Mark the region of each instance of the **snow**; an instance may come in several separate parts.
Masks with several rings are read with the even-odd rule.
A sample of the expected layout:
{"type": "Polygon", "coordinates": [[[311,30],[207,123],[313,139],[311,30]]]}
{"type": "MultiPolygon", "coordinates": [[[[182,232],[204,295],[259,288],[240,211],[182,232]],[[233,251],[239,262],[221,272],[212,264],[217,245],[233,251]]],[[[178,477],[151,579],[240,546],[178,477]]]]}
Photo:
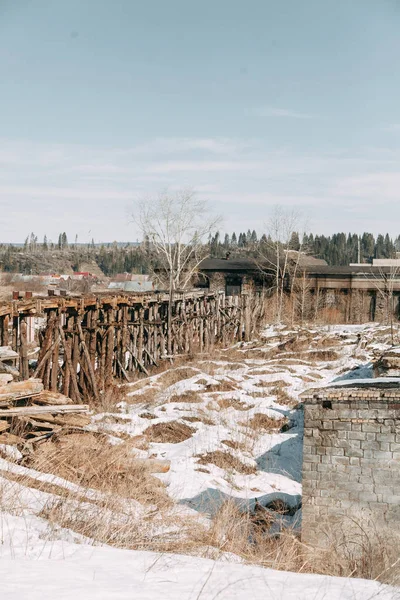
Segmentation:
{"type": "Polygon", "coordinates": [[[203,559],[197,557],[118,549],[110,547],[98,547],[66,541],[45,541],[38,536],[36,543],[24,548],[25,556],[19,547],[10,548],[9,557],[3,551],[0,563],[1,595],[2,600],[70,600],[161,600],[246,600],[250,597],[254,600],[367,600],[377,597],[381,600],[394,600],[398,597],[396,589],[371,581],[291,573],[231,562],[223,554],[220,560],[203,559]]]}
{"type": "Polygon", "coordinates": [[[276,387],[281,387],[295,403],[300,400],[300,394],[310,388],[344,385],[373,377],[372,359],[374,354],[366,346],[388,348],[386,329],[373,324],[315,327],[311,330],[268,326],[260,336],[260,340],[236,344],[232,349],[236,354],[235,358],[224,360],[223,351],[218,358],[199,361],[184,368],[170,368],[171,375],[182,373],[182,379],[165,387],[166,373],[157,374],[128,386],[127,400],[120,403],[119,423],[112,422],[112,414],[99,415],[92,426],[113,435],[140,436],[151,425],[174,421],[187,422],[194,430],[193,435],[181,443],[151,443],[148,451],[139,450],[136,454],[144,458],[146,454],[170,462],[170,471],[157,476],[167,485],[167,491],[173,499],[208,515],[214,514],[227,497],[233,498],[243,507],[251,507],[255,497],[268,498],[273,494],[292,499],[291,504],[296,504],[301,494],[302,432],[302,411],[287,405],[276,397],[276,387]],[[235,471],[228,472],[209,462],[199,470],[198,457],[216,450],[229,453],[243,463],[258,469],[254,474],[243,475],[235,471]],[[258,412],[275,419],[286,417],[294,426],[288,431],[252,432],[248,424],[258,412]],[[282,345],[292,339],[305,340],[304,350],[286,351],[282,345]],[[339,357],[333,360],[318,360],[318,352],[333,350],[339,357]],[[196,402],[177,401],[186,393],[196,394],[196,402]],[[228,405],[234,401],[241,403],[241,410],[228,405]],[[144,402],[130,403],[130,398],[139,399],[143,394],[144,402]],[[226,439],[237,446],[234,450],[225,444],[226,439]],[[143,412],[151,413],[152,419],[141,418],[143,412]],[[219,403],[223,401],[229,402],[222,410],[219,403]],[[150,402],[146,402],[146,393],[150,392],[150,402]],[[224,383],[233,388],[224,391],[224,383]],[[111,422],[100,421],[109,417],[111,422]]]}
{"type": "MultiPolygon", "coordinates": [[[[270,326],[263,333],[260,340],[234,345],[235,358],[210,358],[183,369],[181,380],[166,387],[164,372],[126,387],[127,395],[114,412],[95,415],[88,430],[107,432],[111,443],[122,443],[123,439],[142,435],[149,425],[178,421],[194,428],[193,436],[179,443],[150,443],[148,449],[133,448],[135,456],[159,458],[170,462],[170,471],[156,475],[167,487],[168,494],[174,501],[174,511],[182,517],[195,518],[206,526],[225,500],[233,499],[243,510],[253,510],[255,497],[264,505],[279,498],[292,508],[301,503],[302,411],[295,406],[306,389],[329,385],[336,386],[371,382],[373,357],[390,347],[390,334],[384,326],[364,325],[315,327],[309,331],[270,326]],[[245,465],[254,467],[255,473],[244,474],[234,469],[223,469],[212,463],[198,465],[199,456],[216,450],[227,452],[245,465]],[[286,416],[292,426],[289,430],[254,431],[249,424],[258,412],[275,420],[286,416]],[[283,350],[281,344],[295,337],[307,336],[304,349],[298,352],[283,350]],[[333,350],[338,356],[332,360],[318,360],[317,351],[333,350]],[[152,419],[140,417],[144,413],[151,413],[152,419]],[[189,401],[177,401],[187,393],[189,401]],[[194,394],[197,401],[190,402],[190,394],[194,394]],[[278,388],[285,392],[280,398],[278,388]]],[[[108,499],[105,494],[58,477],[16,464],[22,456],[11,447],[2,445],[0,449],[0,555],[1,599],[52,599],[185,600],[238,600],[250,598],[266,600],[363,600],[400,598],[397,591],[376,582],[276,571],[246,564],[237,556],[219,553],[214,547],[206,554],[219,560],[99,546],[96,542],[46,520],[46,509],[59,501],[68,492],[67,502],[84,517],[108,499]],[[53,485],[50,492],[28,487],[32,478],[38,483],[53,485]],[[24,484],[6,478],[21,478],[24,484]]],[[[118,524],[120,519],[137,519],[143,524],[153,514],[151,525],[153,535],[167,527],[152,506],[124,498],[123,513],[104,510],[105,517],[118,524]]],[[[299,528],[301,513],[299,509],[293,516],[285,516],[275,525],[299,528]]],[[[373,381],[387,383],[398,382],[399,378],[381,378],[373,381]]]]}
{"type": "Polygon", "coordinates": [[[354,378],[350,377],[346,379],[344,378],[341,380],[337,379],[325,386],[328,387],[341,387],[350,386],[355,387],[358,385],[367,385],[373,387],[377,385],[388,384],[395,384],[400,385],[400,377],[379,377],[372,379],[370,377],[366,378],[354,378]]]}

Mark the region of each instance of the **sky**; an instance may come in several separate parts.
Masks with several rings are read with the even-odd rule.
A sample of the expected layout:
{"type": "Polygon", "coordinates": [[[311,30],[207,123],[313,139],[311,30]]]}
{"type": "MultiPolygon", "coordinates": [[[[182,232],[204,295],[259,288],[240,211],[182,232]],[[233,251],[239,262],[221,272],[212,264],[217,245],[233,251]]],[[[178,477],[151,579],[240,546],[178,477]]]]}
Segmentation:
{"type": "Polygon", "coordinates": [[[30,232],[56,241],[61,230],[79,241],[136,241],[140,236],[133,216],[142,197],[155,198],[160,191],[190,187],[209,203],[210,213],[223,215],[222,231],[263,231],[275,204],[299,211],[312,232],[328,234],[338,231],[400,234],[400,0],[147,0],[0,0],[0,202],[2,221],[0,242],[22,242],[30,232]]]}

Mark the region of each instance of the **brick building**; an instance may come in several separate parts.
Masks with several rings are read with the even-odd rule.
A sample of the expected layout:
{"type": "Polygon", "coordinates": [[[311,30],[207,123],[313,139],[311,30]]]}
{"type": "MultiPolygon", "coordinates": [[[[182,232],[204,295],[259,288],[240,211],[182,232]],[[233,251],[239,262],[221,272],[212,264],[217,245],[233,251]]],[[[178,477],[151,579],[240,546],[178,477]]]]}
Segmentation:
{"type": "Polygon", "coordinates": [[[303,501],[302,541],[315,546],[324,546],[333,533],[349,540],[360,532],[360,526],[365,530],[369,528],[400,530],[400,381],[382,378],[359,383],[350,381],[343,385],[306,392],[302,396],[304,400],[303,501]]]}

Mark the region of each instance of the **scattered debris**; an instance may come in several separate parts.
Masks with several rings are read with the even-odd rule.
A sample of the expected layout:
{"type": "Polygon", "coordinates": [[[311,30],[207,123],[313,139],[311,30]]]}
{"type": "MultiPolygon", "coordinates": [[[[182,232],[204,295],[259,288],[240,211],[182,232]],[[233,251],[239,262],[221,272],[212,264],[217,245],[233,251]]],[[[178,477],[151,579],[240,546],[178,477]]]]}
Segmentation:
{"type": "Polygon", "coordinates": [[[90,419],[80,413],[88,413],[88,405],[73,404],[71,399],[57,392],[45,391],[41,380],[33,378],[21,382],[6,380],[8,376],[1,378],[0,393],[0,444],[15,446],[26,450],[41,442],[48,441],[55,433],[66,432],[73,428],[81,428],[89,424],[90,419]]]}

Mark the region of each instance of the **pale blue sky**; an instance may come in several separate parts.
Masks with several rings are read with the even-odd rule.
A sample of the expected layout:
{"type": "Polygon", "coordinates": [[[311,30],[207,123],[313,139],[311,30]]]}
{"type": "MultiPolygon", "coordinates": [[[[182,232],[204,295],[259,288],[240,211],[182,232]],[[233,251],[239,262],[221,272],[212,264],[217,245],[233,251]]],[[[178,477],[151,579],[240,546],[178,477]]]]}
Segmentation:
{"type": "Polygon", "coordinates": [[[261,230],[274,203],[301,208],[314,232],[361,231],[400,233],[400,1],[394,0],[201,0],[0,0],[0,203],[2,215],[1,241],[22,241],[30,231],[55,239],[61,229],[84,240],[136,240],[136,227],[128,220],[136,199],[167,187],[192,186],[225,218],[222,230],[261,230]]]}

